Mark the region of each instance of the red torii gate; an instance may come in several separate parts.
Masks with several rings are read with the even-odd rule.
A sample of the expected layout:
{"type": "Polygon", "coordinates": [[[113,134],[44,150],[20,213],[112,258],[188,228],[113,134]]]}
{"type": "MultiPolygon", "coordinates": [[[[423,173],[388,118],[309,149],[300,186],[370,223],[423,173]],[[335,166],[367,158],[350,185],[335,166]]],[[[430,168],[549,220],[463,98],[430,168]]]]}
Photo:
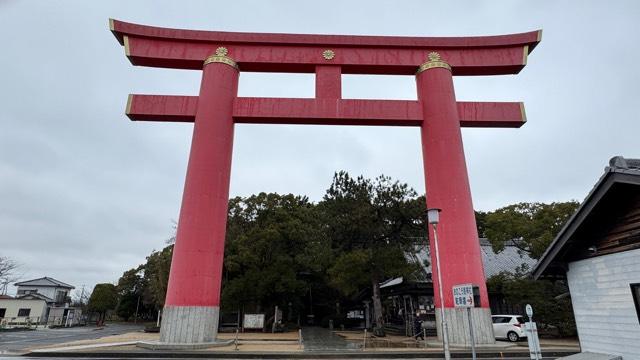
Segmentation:
{"type": "MultiPolygon", "coordinates": [[[[195,122],[191,149],[161,329],[161,344],[204,344],[216,342],[234,127],[234,123],[415,126],[420,128],[428,207],[443,209],[439,229],[445,316],[450,325],[456,314],[451,289],[454,284],[472,283],[480,286],[481,308],[473,309],[478,343],[494,343],[485,280],[460,131],[460,127],[521,127],[526,121],[523,104],[519,102],[456,102],[452,76],[517,74],[526,64],[528,55],[541,40],[541,31],[499,36],[471,37],[412,37],[313,35],[222,32],[169,29],[128,23],[110,19],[110,28],[133,65],[196,70],[203,70],[199,96],[129,95],[125,114],[132,120],[195,122]],[[237,97],[239,71],[265,72],[316,73],[315,99],[237,97]],[[341,98],[341,74],[416,75],[418,101],[382,100],[354,100],[341,98]]],[[[449,338],[452,343],[470,343],[466,331],[449,326],[449,338]]],[[[434,267],[434,287],[438,286],[434,267]]],[[[436,307],[442,306],[435,296],[436,307]]]]}

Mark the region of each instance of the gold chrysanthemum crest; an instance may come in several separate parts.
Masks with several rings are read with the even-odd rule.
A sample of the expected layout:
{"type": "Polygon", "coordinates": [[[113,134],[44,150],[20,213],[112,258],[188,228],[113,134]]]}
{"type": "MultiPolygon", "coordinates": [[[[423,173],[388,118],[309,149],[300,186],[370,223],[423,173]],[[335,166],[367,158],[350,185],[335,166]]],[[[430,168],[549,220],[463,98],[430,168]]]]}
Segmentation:
{"type": "Polygon", "coordinates": [[[327,60],[331,60],[335,57],[335,53],[333,50],[329,49],[328,49],[324,51],[323,50],[322,56],[327,60]]]}
{"type": "Polygon", "coordinates": [[[440,61],[441,59],[441,57],[439,53],[437,52],[430,52],[428,55],[429,62],[430,61],[440,61]]]}
{"type": "Polygon", "coordinates": [[[226,56],[228,53],[228,49],[225,47],[218,47],[215,52],[215,55],[220,56],[226,56]]]}

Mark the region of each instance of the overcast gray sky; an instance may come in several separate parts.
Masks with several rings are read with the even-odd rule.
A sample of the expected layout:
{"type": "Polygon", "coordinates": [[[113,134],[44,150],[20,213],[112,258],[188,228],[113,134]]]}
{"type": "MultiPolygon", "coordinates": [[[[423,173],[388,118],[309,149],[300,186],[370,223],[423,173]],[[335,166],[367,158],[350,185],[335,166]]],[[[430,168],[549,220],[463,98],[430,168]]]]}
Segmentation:
{"type": "MultiPolygon", "coordinates": [[[[108,17],[154,26],[229,31],[423,36],[495,35],[544,29],[543,40],[529,58],[527,67],[517,76],[455,78],[458,100],[525,101],[528,123],[520,129],[469,129],[462,131],[475,208],[489,210],[520,201],[549,201],[583,200],[611,156],[639,157],[637,109],[640,81],[640,1],[329,1],[22,1],[0,0],[0,254],[21,262],[24,279],[48,275],[77,286],[116,281],[122,272],[143,262],[146,254],[163,247],[179,211],[192,128],[191,124],[131,123],[123,114],[128,93],[197,95],[201,72],[132,67],[108,27],[108,17]]],[[[389,128],[239,125],[236,129],[231,195],[249,195],[263,191],[306,195],[317,202],[330,183],[333,172],[341,169],[371,177],[384,173],[413,186],[420,194],[424,189],[418,128],[389,128]]],[[[313,97],[313,75],[241,74],[239,96],[313,97]]],[[[343,76],[343,97],[347,98],[416,99],[416,91],[413,77],[343,76]]]]}

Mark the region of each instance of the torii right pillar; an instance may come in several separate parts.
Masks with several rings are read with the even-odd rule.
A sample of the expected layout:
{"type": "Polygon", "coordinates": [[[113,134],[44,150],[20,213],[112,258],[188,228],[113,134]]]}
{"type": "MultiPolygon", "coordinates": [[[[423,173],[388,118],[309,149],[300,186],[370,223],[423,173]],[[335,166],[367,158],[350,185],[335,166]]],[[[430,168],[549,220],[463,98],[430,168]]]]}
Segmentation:
{"type": "MultiPolygon", "coordinates": [[[[421,65],[416,75],[418,98],[423,111],[423,121],[421,127],[421,133],[427,207],[442,209],[437,230],[444,304],[441,303],[439,296],[434,296],[436,308],[444,307],[445,320],[447,324],[449,342],[453,344],[470,345],[470,332],[465,308],[455,308],[453,301],[452,286],[471,283],[479,287],[480,295],[480,306],[471,309],[476,344],[490,344],[495,343],[480,247],[464,154],[461,134],[460,121],[456,104],[451,68],[437,53],[431,52],[428,61],[421,65]]],[[[437,273],[433,227],[429,226],[429,235],[432,263],[432,276],[435,295],[439,286],[437,273]]],[[[436,311],[436,321],[438,329],[438,337],[442,338],[441,319],[440,311],[436,311]]]]}

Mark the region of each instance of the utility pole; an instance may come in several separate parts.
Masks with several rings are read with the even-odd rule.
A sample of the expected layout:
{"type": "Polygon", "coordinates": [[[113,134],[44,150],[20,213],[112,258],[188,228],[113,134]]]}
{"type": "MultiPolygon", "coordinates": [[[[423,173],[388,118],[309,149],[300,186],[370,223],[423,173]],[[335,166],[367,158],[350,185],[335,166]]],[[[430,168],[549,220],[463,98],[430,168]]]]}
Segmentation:
{"type": "Polygon", "coordinates": [[[139,308],[140,299],[140,295],[139,295],[137,300],[136,311],[135,310],[134,324],[137,323],[138,312],[139,308]]]}

